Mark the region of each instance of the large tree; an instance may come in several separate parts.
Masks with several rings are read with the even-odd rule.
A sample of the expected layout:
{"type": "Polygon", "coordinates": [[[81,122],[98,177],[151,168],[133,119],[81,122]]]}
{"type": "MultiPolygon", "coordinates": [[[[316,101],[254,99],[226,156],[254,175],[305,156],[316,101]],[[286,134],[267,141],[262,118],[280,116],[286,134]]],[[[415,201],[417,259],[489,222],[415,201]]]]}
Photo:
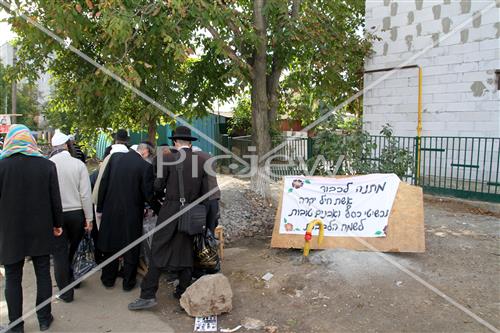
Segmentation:
{"type": "MultiPolygon", "coordinates": [[[[370,47],[369,40],[363,36],[364,8],[364,1],[360,0],[218,0],[214,1],[193,0],[182,2],[185,10],[198,18],[199,31],[206,44],[214,47],[233,64],[233,72],[237,80],[250,86],[251,95],[253,139],[257,148],[257,153],[261,156],[272,148],[271,131],[277,118],[277,112],[283,92],[304,97],[309,100],[322,101],[332,104],[356,92],[360,88],[362,75],[363,61],[370,47]]],[[[252,183],[255,190],[265,193],[267,180],[262,159],[258,171],[255,175],[252,183]]],[[[308,113],[314,116],[316,110],[311,108],[308,113]]]]}

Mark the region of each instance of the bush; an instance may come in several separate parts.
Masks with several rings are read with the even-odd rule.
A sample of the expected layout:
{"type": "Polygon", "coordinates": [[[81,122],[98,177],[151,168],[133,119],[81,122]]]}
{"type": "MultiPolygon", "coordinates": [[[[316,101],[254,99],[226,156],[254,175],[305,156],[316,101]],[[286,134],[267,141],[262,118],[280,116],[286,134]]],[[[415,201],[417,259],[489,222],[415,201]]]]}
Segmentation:
{"type": "Polygon", "coordinates": [[[327,163],[320,162],[315,171],[316,174],[323,175],[335,171],[336,162],[343,156],[343,161],[336,173],[342,175],[351,175],[375,173],[379,172],[384,173],[394,173],[401,178],[413,169],[413,155],[408,150],[398,147],[398,139],[394,137],[392,128],[388,124],[384,126],[380,133],[383,137],[385,144],[382,148],[380,156],[374,156],[373,152],[377,150],[377,145],[370,134],[363,129],[363,125],[361,119],[346,114],[342,112],[334,115],[327,125],[319,129],[314,139],[313,152],[313,157],[308,163],[308,167],[311,168],[315,162],[318,155],[323,155],[327,163]]]}

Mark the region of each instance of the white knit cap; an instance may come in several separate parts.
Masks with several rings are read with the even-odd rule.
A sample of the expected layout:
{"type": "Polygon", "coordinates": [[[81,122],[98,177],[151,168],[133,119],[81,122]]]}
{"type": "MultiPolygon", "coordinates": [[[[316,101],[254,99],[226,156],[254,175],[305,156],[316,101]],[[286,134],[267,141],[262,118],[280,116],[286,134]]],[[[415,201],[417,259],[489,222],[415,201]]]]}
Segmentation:
{"type": "Polygon", "coordinates": [[[59,129],[56,129],[55,133],[52,138],[51,141],[52,146],[59,146],[65,144],[69,139],[70,141],[70,136],[67,135],[62,133],[59,129]]]}

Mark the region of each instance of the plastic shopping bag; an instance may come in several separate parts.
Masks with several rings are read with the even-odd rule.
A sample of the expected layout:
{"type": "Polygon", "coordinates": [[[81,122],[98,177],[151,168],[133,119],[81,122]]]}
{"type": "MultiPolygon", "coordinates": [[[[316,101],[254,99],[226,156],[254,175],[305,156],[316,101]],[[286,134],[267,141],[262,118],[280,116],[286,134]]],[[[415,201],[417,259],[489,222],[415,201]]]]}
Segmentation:
{"type": "Polygon", "coordinates": [[[72,265],[73,267],[73,275],[75,280],[83,276],[97,266],[95,259],[94,250],[94,245],[90,233],[86,232],[84,236],[79,244],[78,248],[74,256],[72,265]]]}

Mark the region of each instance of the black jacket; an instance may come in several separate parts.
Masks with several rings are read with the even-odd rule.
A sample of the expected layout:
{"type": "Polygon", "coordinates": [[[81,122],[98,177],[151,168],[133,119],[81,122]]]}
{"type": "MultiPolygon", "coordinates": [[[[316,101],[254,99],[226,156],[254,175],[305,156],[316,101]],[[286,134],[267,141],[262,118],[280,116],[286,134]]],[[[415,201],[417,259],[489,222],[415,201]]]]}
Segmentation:
{"type": "MultiPolygon", "coordinates": [[[[193,237],[177,231],[177,218],[163,228],[159,230],[153,235],[152,248],[152,263],[157,267],[170,269],[174,270],[193,266],[193,237]]],[[[185,149],[186,157],[183,162],[183,178],[185,194],[187,203],[192,202],[199,198],[208,192],[208,181],[207,174],[203,168],[205,162],[205,158],[194,153],[189,149],[185,149]],[[198,159],[198,163],[192,164],[193,155],[197,155],[198,159]],[[193,165],[195,168],[196,177],[193,177],[193,165]]],[[[155,185],[155,191],[161,192],[166,191],[166,199],[160,211],[157,222],[158,225],[167,220],[180,210],[180,202],[179,185],[176,167],[173,163],[172,165],[163,165],[163,178],[157,178],[155,185]]],[[[180,152],[174,152],[165,158],[165,162],[173,162],[179,160],[180,152]]]]}
{"type": "Polygon", "coordinates": [[[100,185],[96,210],[102,214],[97,247],[104,252],[115,252],[121,249],[142,235],[142,225],[145,203],[152,199],[154,178],[152,165],[142,159],[138,153],[132,150],[127,153],[117,153],[112,155],[105,169],[100,185]]]}
{"type": "Polygon", "coordinates": [[[63,218],[61,200],[55,163],[41,157],[33,157],[20,154],[16,154],[0,161],[0,264],[11,264],[21,261],[27,256],[38,256],[51,254],[54,241],[53,227],[61,227],[63,218]]]}

